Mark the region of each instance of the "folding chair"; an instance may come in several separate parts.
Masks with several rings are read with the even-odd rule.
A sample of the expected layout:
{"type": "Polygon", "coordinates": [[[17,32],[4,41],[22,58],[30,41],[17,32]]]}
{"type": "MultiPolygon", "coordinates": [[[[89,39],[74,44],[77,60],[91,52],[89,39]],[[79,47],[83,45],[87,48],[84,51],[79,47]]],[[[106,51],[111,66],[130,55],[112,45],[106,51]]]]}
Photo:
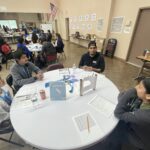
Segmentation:
{"type": "Polygon", "coordinates": [[[11,133],[10,137],[8,138],[10,139],[7,139],[0,137],[0,140],[8,143],[16,145],[22,147],[24,147],[24,145],[17,143],[13,141],[11,141],[14,131],[14,130],[11,124],[10,120],[7,120],[3,121],[0,125],[0,134],[4,134],[11,133]]]}
{"type": "Polygon", "coordinates": [[[53,70],[60,69],[64,68],[63,64],[57,63],[55,64],[50,65],[47,67],[47,71],[52,71],[53,70]]]}
{"type": "Polygon", "coordinates": [[[14,87],[13,86],[13,78],[11,74],[9,74],[6,78],[7,85],[8,84],[11,88],[12,89],[14,96],[16,93],[16,91],[14,87]]]}

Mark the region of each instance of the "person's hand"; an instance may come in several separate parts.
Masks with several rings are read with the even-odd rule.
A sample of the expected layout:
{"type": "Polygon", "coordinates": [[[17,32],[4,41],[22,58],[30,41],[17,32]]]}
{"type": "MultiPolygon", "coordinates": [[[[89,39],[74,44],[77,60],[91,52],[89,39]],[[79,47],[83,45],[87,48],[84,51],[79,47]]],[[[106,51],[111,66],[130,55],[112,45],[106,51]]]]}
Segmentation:
{"type": "Polygon", "coordinates": [[[93,71],[93,69],[94,68],[90,67],[85,68],[88,70],[86,71],[93,71]]]}
{"type": "Polygon", "coordinates": [[[0,87],[4,86],[5,85],[5,81],[2,79],[0,79],[0,87]]]}
{"type": "Polygon", "coordinates": [[[87,67],[86,65],[80,68],[84,69],[82,70],[87,70],[88,65],[87,67]]]}
{"type": "Polygon", "coordinates": [[[44,72],[40,71],[36,74],[36,78],[39,80],[43,80],[44,76],[43,77],[43,73],[44,72]]]}
{"type": "Polygon", "coordinates": [[[81,68],[87,71],[93,71],[93,68],[88,66],[84,66],[81,68]]]}

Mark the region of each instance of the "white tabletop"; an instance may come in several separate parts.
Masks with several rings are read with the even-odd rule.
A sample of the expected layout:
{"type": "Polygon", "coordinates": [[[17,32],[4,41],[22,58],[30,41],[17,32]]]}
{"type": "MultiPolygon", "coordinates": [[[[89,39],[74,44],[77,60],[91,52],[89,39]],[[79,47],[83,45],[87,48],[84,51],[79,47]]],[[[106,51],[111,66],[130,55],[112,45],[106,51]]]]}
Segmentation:
{"type": "MultiPolygon", "coordinates": [[[[11,107],[10,114],[11,121],[14,128],[20,137],[30,144],[41,149],[58,150],[68,150],[85,148],[101,140],[111,132],[114,128],[118,122],[113,113],[108,113],[108,107],[103,110],[104,111],[99,111],[91,105],[91,101],[96,100],[101,100],[102,105],[109,106],[110,103],[114,108],[117,102],[117,97],[119,92],[116,86],[107,78],[103,75],[98,74],[96,90],[95,91],[91,91],[80,97],[79,90],[79,82],[74,83],[74,93],[69,93],[67,85],[67,96],[66,100],[62,101],[51,101],[49,93],[49,87],[45,88],[45,83],[58,80],[62,77],[59,73],[59,70],[55,70],[44,74],[44,80],[23,86],[18,92],[15,97],[11,107]],[[37,96],[39,101],[35,102],[32,102],[29,100],[24,101],[19,98],[19,96],[29,94],[33,94],[39,91],[41,89],[45,89],[47,97],[47,100],[40,100],[39,93],[37,96]],[[77,116],[84,116],[84,114],[89,114],[95,124],[95,126],[90,125],[90,128],[86,125],[84,121],[81,124],[85,125],[85,129],[81,132],[80,132],[76,122],[77,116]],[[109,102],[105,103],[103,102],[109,102]]],[[[86,72],[79,69],[76,69],[74,73],[75,77],[79,79],[92,74],[90,72],[86,72]]],[[[90,120],[91,118],[87,121],[91,124],[90,120]]],[[[72,72],[71,68],[70,70],[71,74],[72,72]]]]}
{"type": "Polygon", "coordinates": [[[42,51],[42,45],[38,43],[34,43],[30,44],[26,45],[26,47],[30,50],[28,51],[35,52],[42,51]]]}

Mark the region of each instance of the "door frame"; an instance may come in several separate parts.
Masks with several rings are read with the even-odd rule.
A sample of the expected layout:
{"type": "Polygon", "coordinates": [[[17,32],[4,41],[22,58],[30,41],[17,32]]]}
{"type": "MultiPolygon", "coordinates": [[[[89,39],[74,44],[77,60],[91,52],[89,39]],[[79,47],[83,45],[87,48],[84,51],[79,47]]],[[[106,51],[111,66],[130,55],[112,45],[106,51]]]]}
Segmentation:
{"type": "Polygon", "coordinates": [[[69,41],[70,41],[70,36],[68,35],[70,35],[69,22],[69,18],[65,18],[65,22],[66,32],[66,40],[69,41]]]}
{"type": "Polygon", "coordinates": [[[140,15],[143,10],[150,9],[150,7],[143,7],[139,8],[136,19],[133,31],[130,42],[129,43],[128,54],[127,52],[126,61],[128,62],[130,56],[132,44],[134,39],[134,35],[135,36],[138,25],[138,23],[140,19],[140,15]]]}

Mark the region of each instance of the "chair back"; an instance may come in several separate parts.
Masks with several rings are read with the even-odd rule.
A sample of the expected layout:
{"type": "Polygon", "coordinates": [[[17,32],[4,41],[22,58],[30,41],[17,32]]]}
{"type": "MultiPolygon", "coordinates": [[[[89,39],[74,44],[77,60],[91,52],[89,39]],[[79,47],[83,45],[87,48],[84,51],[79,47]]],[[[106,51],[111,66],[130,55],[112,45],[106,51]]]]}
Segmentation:
{"type": "Polygon", "coordinates": [[[48,55],[46,56],[47,62],[56,62],[57,60],[57,54],[50,54],[52,55],[48,55]]]}
{"type": "Polygon", "coordinates": [[[7,85],[8,84],[11,88],[12,89],[14,96],[16,94],[16,90],[12,87],[13,83],[13,78],[11,74],[9,74],[6,78],[7,85]]]}
{"type": "Polygon", "coordinates": [[[47,67],[47,71],[50,71],[64,68],[63,64],[57,63],[55,64],[50,65],[47,67]]]}
{"type": "Polygon", "coordinates": [[[6,80],[7,84],[11,87],[13,84],[13,78],[11,74],[9,74],[6,78],[6,80]]]}
{"type": "Polygon", "coordinates": [[[4,120],[0,125],[0,134],[4,134],[9,133],[14,131],[14,130],[10,121],[11,120],[4,120]]]}

